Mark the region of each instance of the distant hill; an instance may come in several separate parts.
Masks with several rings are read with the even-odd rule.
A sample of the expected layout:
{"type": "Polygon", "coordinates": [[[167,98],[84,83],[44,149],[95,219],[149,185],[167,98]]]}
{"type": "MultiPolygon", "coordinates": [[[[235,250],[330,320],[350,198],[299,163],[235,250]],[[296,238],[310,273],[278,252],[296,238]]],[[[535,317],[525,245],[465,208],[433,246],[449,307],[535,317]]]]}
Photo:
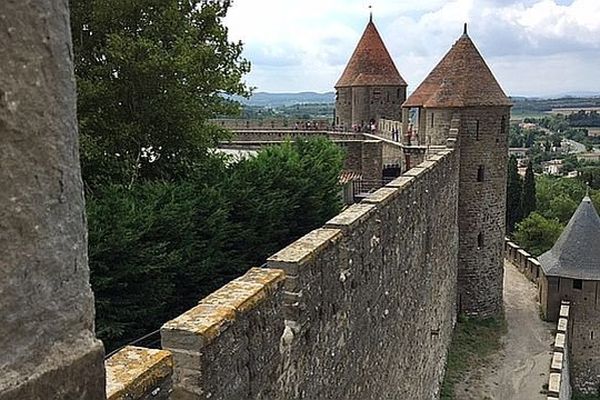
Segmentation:
{"type": "Polygon", "coordinates": [[[274,107],[289,106],[299,104],[332,103],[335,101],[335,92],[320,93],[312,92],[288,93],[277,93],[257,92],[249,99],[235,98],[243,104],[250,106],[265,107],[274,107]]]}

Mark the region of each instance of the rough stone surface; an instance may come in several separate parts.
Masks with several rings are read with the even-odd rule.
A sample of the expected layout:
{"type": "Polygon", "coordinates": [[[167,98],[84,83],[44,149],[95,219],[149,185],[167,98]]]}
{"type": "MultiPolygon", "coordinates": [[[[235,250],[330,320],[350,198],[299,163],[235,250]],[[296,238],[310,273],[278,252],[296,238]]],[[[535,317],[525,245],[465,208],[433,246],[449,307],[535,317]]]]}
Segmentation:
{"type": "Polygon", "coordinates": [[[460,309],[467,314],[485,317],[499,315],[502,309],[504,247],[508,145],[508,127],[501,122],[510,119],[509,107],[463,108],[460,115],[459,143],[460,153],[459,223],[460,234],[459,267],[459,299],[460,309]],[[478,171],[483,167],[483,178],[480,183],[478,171]]]}
{"type": "Polygon", "coordinates": [[[280,363],[279,341],[284,330],[282,303],[284,295],[282,289],[284,273],[278,270],[254,268],[244,275],[205,298],[196,307],[164,325],[161,330],[162,346],[173,354],[174,368],[172,399],[240,399],[275,399],[273,382],[277,382],[277,369],[280,363]]]}
{"type": "Polygon", "coordinates": [[[399,393],[410,399],[428,399],[437,396],[444,366],[445,356],[455,318],[456,274],[457,240],[457,154],[451,153],[431,168],[400,187],[380,189],[362,203],[351,207],[328,223],[325,228],[313,232],[271,258],[268,265],[286,270],[288,277],[286,283],[286,313],[290,339],[283,348],[284,354],[279,398],[336,399],[396,399],[399,393]]]}
{"type": "MultiPolygon", "coordinates": [[[[459,271],[458,273],[460,310],[467,314],[485,318],[499,314],[502,308],[503,268],[505,237],[506,168],[508,149],[508,129],[505,122],[509,120],[509,107],[469,107],[465,108],[435,109],[419,109],[419,133],[427,137],[428,144],[437,145],[443,144],[448,137],[457,134],[460,157],[459,224],[460,231],[459,271]]],[[[414,167],[408,174],[416,173],[414,167]]]]}
{"type": "Polygon", "coordinates": [[[168,400],[172,389],[171,379],[173,371],[172,355],[167,351],[155,350],[137,347],[128,346],[111,357],[105,362],[107,379],[107,400],[168,400]]]}
{"type": "Polygon", "coordinates": [[[94,338],[94,310],[87,263],[85,213],[78,153],[75,87],[67,1],[43,0],[36,1],[4,0],[0,9],[0,138],[0,267],[4,284],[0,290],[0,342],[5,350],[0,354],[0,399],[78,399],[93,400],[105,398],[102,345],[94,338]]]}
{"type": "Polygon", "coordinates": [[[271,257],[268,262],[270,269],[255,269],[202,300],[198,306],[162,327],[163,347],[172,352],[174,359],[174,399],[267,399],[271,400],[304,399],[396,399],[401,392],[403,397],[418,400],[438,397],[448,347],[456,317],[458,246],[458,153],[451,151],[436,157],[435,162],[424,163],[412,177],[404,177],[375,192],[361,203],[351,206],[320,229],[313,231],[271,257]]]}

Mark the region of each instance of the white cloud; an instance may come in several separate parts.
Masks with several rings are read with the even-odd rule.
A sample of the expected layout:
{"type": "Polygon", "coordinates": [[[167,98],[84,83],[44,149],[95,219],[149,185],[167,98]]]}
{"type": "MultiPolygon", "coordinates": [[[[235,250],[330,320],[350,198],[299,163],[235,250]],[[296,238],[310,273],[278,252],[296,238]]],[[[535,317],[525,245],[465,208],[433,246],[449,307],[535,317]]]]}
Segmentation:
{"type": "Polygon", "coordinates": [[[253,63],[253,71],[248,77],[248,82],[262,90],[270,91],[331,90],[356,44],[367,21],[369,3],[373,3],[376,23],[400,71],[413,90],[460,35],[463,22],[468,21],[470,34],[509,94],[549,94],[577,90],[600,90],[600,82],[595,75],[600,57],[600,0],[422,0],[417,2],[410,0],[260,0],[235,0],[226,21],[232,39],[245,42],[245,54],[253,63]]]}

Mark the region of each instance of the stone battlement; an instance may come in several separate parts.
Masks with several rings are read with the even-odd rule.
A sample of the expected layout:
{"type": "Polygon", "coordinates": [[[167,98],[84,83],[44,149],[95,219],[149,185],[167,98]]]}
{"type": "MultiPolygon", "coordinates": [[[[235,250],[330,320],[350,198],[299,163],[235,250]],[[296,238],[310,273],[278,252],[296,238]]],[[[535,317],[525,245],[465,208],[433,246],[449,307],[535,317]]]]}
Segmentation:
{"type": "Polygon", "coordinates": [[[163,352],[126,348],[108,360],[109,393],[127,393],[129,397],[108,397],[112,399],[149,399],[151,394],[166,394],[170,387],[169,361],[173,363],[171,399],[273,399],[308,398],[391,399],[401,392],[408,398],[423,399],[437,397],[443,374],[446,354],[456,317],[458,151],[444,150],[340,214],[268,259],[268,268],[256,268],[203,299],[197,306],[164,325],[161,332],[163,352]],[[132,363],[132,373],[123,374],[122,363],[132,363]],[[164,371],[157,377],[152,371],[164,371]]]}
{"type": "Polygon", "coordinates": [[[570,367],[569,343],[570,341],[570,303],[567,301],[562,301],[553,347],[552,357],[551,361],[548,388],[548,400],[571,400],[570,367]]]}

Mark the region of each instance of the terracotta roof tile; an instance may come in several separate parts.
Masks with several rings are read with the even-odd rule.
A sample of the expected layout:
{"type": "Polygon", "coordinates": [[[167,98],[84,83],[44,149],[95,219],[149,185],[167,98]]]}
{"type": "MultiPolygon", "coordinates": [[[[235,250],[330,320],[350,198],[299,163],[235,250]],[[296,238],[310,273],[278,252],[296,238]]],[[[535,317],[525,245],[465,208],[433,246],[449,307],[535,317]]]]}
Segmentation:
{"type": "Polygon", "coordinates": [[[397,69],[374,23],[370,20],[347,66],[335,87],[370,86],[408,86],[397,69]]]}
{"type": "Polygon", "coordinates": [[[417,89],[412,93],[402,107],[424,107],[429,108],[452,107],[487,106],[511,106],[511,102],[502,89],[476,47],[467,34],[463,34],[417,89]]]}

